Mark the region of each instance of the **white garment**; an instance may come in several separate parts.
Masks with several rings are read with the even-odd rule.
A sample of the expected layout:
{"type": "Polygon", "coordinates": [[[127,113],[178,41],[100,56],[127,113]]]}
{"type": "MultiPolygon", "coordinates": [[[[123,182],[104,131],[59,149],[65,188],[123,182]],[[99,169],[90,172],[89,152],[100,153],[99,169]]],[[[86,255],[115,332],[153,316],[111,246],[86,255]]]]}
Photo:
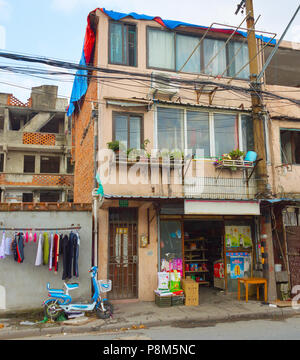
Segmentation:
{"type": "Polygon", "coordinates": [[[39,236],[39,237],[37,253],[36,257],[35,266],[39,266],[42,265],[43,261],[43,237],[41,232],[39,236]]]}
{"type": "Polygon", "coordinates": [[[52,269],[53,257],[53,251],[54,241],[54,237],[53,233],[51,233],[50,244],[49,262],[49,271],[53,270],[52,269]]]}
{"type": "Polygon", "coordinates": [[[5,255],[9,256],[13,255],[11,247],[12,243],[12,238],[6,238],[5,243],[5,255]]]}
{"type": "Polygon", "coordinates": [[[5,232],[3,232],[2,241],[0,247],[0,259],[4,259],[5,257],[5,232]]]}

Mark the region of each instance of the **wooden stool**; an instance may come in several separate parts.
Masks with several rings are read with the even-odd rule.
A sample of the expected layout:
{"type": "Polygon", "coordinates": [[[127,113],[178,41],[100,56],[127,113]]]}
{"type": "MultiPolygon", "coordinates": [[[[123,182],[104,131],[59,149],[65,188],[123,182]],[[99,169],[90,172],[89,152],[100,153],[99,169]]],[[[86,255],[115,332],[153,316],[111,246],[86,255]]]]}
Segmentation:
{"type": "Polygon", "coordinates": [[[239,278],[238,281],[238,300],[240,300],[240,284],[243,283],[244,283],[245,287],[246,297],[246,302],[248,302],[248,293],[249,293],[248,289],[248,285],[251,284],[256,284],[257,288],[257,300],[259,300],[259,285],[263,284],[264,286],[264,299],[266,303],[267,301],[267,279],[261,278],[239,278]]]}

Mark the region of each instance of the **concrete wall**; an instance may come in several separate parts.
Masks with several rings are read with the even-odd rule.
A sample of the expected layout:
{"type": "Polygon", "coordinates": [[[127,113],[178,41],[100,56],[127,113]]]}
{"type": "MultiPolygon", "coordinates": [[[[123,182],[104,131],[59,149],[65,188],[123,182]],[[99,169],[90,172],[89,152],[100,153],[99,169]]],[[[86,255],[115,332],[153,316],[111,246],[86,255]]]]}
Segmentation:
{"type": "MultiPolygon", "coordinates": [[[[38,243],[31,242],[26,244],[24,251],[25,255],[24,262],[20,264],[14,261],[13,256],[8,256],[4,259],[0,260],[0,311],[7,312],[17,310],[25,310],[41,307],[42,302],[47,296],[46,285],[49,281],[52,288],[63,288],[62,272],[63,270],[63,262],[62,255],[59,256],[59,266],[57,275],[53,270],[49,271],[48,266],[35,266],[35,262],[38,243]]],[[[0,212],[0,227],[39,227],[67,227],[80,224],[81,228],[79,232],[81,241],[80,245],[79,260],[79,278],[74,277],[68,282],[79,282],[80,287],[72,292],[73,299],[84,300],[90,300],[91,294],[91,283],[88,271],[91,265],[92,243],[92,216],[90,211],[75,211],[20,211],[0,212]]],[[[14,232],[6,232],[6,236],[12,236],[14,232]]],[[[68,234],[71,231],[61,231],[68,234]]],[[[2,241],[2,230],[1,233],[0,231],[2,241]]]]}

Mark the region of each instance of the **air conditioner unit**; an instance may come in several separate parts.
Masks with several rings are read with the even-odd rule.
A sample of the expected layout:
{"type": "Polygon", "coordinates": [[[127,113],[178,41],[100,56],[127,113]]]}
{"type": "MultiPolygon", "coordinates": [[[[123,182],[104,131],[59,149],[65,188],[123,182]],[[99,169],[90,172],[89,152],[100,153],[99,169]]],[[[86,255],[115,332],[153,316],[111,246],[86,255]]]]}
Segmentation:
{"type": "Polygon", "coordinates": [[[177,94],[178,94],[179,90],[179,84],[176,80],[180,79],[179,75],[172,73],[156,72],[152,72],[151,76],[151,80],[150,93],[154,96],[157,94],[170,96],[169,97],[171,98],[177,94]]]}

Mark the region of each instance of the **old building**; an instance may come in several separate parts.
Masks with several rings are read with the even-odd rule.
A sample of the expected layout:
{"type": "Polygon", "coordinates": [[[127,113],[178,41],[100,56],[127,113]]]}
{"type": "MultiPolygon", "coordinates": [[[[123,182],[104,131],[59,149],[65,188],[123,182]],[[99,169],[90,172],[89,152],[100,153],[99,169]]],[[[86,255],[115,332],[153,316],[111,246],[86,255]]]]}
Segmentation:
{"type": "Polygon", "coordinates": [[[32,88],[31,96],[27,103],[23,103],[16,98],[12,94],[0,93],[0,184],[1,202],[60,202],[73,201],[73,166],[71,162],[71,130],[69,120],[66,113],[67,100],[57,97],[57,86],[44,86],[32,88]]]}
{"type": "MultiPolygon", "coordinates": [[[[273,269],[264,265],[260,235],[265,227],[270,231],[270,224],[261,214],[259,190],[255,159],[244,157],[255,150],[253,129],[251,97],[249,91],[249,59],[246,32],[231,27],[218,29],[135,14],[123,14],[99,8],[89,14],[84,47],[80,64],[93,66],[88,70],[80,70],[75,80],[69,109],[73,128],[75,169],[74,202],[93,202],[93,191],[99,184],[95,177],[98,172],[104,191],[98,211],[98,246],[96,250],[101,278],[109,278],[113,281],[112,299],[127,299],[153,300],[158,271],[174,268],[184,276],[191,276],[202,286],[211,286],[233,292],[237,291],[237,277],[244,276],[265,275],[269,281],[269,295],[274,291],[275,282],[269,273],[273,269]],[[223,269],[219,278],[213,274],[216,263],[223,269]],[[222,156],[231,153],[231,158],[222,156]]],[[[263,49],[265,43],[274,44],[271,38],[257,37],[257,49],[263,49]]],[[[258,53],[259,66],[264,62],[264,51],[258,53]]]]}

